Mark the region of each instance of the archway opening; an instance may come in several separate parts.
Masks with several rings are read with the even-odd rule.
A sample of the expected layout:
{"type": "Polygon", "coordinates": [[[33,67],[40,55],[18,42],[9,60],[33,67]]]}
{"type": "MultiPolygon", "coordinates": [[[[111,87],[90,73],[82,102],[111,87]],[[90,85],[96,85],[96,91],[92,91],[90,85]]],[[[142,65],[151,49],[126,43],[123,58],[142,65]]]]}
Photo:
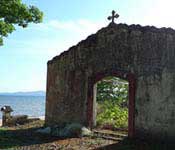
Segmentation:
{"type": "Polygon", "coordinates": [[[117,131],[121,133],[127,134],[128,132],[128,115],[129,97],[128,95],[129,85],[128,81],[114,76],[108,76],[103,78],[94,84],[93,95],[93,128],[97,129],[99,131],[111,131],[117,131]]]}
{"type": "MultiPolygon", "coordinates": [[[[106,71],[95,74],[88,78],[88,84],[87,103],[87,122],[89,127],[93,129],[96,124],[97,124],[96,120],[97,114],[96,104],[97,94],[97,83],[106,77],[111,77],[111,76],[120,78],[123,82],[125,80],[128,84],[127,83],[128,87],[127,96],[126,96],[128,99],[127,105],[128,111],[128,137],[130,138],[134,138],[135,134],[135,125],[134,121],[135,111],[135,98],[136,82],[134,74],[128,73],[121,71],[106,70],[106,71]]],[[[123,103],[122,105],[124,105],[123,103]]]]}

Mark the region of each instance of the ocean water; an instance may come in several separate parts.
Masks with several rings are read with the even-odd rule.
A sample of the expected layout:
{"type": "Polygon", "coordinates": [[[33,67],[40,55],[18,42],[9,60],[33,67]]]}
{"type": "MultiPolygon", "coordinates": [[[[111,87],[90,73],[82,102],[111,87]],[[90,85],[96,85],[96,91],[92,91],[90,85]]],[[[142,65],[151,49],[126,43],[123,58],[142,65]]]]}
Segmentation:
{"type": "MultiPolygon", "coordinates": [[[[29,116],[34,117],[44,116],[45,114],[45,96],[4,96],[0,95],[0,108],[4,106],[4,105],[8,105],[11,106],[14,111],[13,110],[12,115],[24,115],[24,114],[29,116]]],[[[0,120],[2,117],[2,112],[0,112],[0,120]]]]}

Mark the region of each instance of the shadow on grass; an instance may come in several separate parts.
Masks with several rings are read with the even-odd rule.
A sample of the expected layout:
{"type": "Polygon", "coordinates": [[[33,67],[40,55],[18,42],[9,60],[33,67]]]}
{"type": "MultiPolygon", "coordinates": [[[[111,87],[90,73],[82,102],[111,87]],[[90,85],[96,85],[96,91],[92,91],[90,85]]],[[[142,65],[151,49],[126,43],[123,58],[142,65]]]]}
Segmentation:
{"type": "Polygon", "coordinates": [[[136,139],[132,140],[127,138],[117,143],[105,146],[95,149],[96,150],[175,150],[175,143],[167,143],[161,142],[161,143],[156,141],[156,142],[141,141],[141,140],[136,139]]]}
{"type": "MultiPolygon", "coordinates": [[[[34,146],[42,144],[44,144],[43,147],[46,148],[47,146],[45,144],[53,142],[58,140],[62,140],[64,138],[60,138],[47,135],[44,135],[34,132],[38,129],[42,127],[42,126],[33,127],[31,126],[27,126],[29,127],[7,128],[0,128],[0,149],[10,149],[10,148],[14,149],[17,147],[25,146],[29,146],[33,145],[34,146]]],[[[101,147],[100,147],[95,150],[175,150],[175,143],[171,144],[154,142],[148,142],[135,139],[136,140],[131,140],[127,138],[125,138],[125,139],[121,141],[114,144],[108,145],[101,147]]],[[[35,148],[33,149],[37,149],[39,148],[35,148]]]]}
{"type": "Polygon", "coordinates": [[[44,135],[34,132],[40,127],[32,127],[24,129],[17,128],[19,129],[7,128],[0,128],[0,149],[5,149],[17,147],[23,146],[27,146],[31,145],[47,143],[51,142],[55,140],[58,140],[58,138],[52,137],[48,135],[44,135]]]}

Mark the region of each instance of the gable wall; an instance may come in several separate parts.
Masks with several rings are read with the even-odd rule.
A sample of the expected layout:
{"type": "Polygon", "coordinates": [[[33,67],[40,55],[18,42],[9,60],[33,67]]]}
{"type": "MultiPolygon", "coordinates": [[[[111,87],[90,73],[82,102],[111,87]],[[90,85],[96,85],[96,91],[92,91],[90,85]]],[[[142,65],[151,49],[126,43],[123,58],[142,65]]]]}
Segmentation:
{"type": "Polygon", "coordinates": [[[46,111],[46,124],[48,125],[63,124],[69,122],[78,122],[83,124],[87,124],[87,98],[89,79],[99,73],[107,70],[111,70],[134,74],[136,81],[135,110],[135,125],[136,135],[140,136],[141,135],[159,137],[163,135],[162,137],[170,137],[175,136],[175,80],[175,32],[171,29],[164,29],[166,28],[159,29],[152,27],[142,27],[138,25],[134,25],[130,26],[121,24],[117,25],[111,24],[107,27],[102,29],[95,34],[90,36],[85,40],[79,43],[65,52],[48,62],[47,90],[46,111]]]}

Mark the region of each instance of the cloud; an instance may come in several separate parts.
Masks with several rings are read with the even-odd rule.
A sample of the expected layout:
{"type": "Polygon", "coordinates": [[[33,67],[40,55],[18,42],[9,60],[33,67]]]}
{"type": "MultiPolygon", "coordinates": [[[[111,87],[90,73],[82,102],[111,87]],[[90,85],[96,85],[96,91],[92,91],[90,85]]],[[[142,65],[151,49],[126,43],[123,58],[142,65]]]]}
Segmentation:
{"type": "Polygon", "coordinates": [[[152,4],[150,9],[149,7],[149,10],[143,17],[141,21],[142,24],[147,24],[154,25],[158,27],[171,27],[175,28],[175,19],[174,21],[175,15],[174,11],[175,1],[173,0],[154,0],[153,6],[152,4]]]}
{"type": "MultiPolygon", "coordinates": [[[[13,78],[9,79],[6,88],[6,84],[2,84],[0,87],[1,92],[2,90],[13,91],[14,88],[15,91],[22,90],[34,90],[45,89],[46,79],[47,61],[72,46],[77,44],[80,41],[84,39],[89,35],[95,32],[102,27],[105,26],[105,22],[87,20],[85,19],[81,19],[77,20],[72,20],[66,21],[52,20],[39,24],[35,24],[29,25],[27,29],[21,30],[23,29],[17,29],[18,34],[13,34],[8,37],[5,42],[6,43],[3,47],[3,53],[1,56],[4,63],[0,65],[5,68],[13,68],[13,78]],[[17,87],[16,81],[16,77],[21,79],[17,87]],[[9,58],[8,65],[5,59],[9,58]],[[27,85],[27,88],[24,88],[23,84],[27,85]]],[[[8,73],[8,69],[5,73],[3,69],[1,82],[4,76],[4,81],[6,81],[6,77],[8,73]]]]}
{"type": "Polygon", "coordinates": [[[70,47],[77,44],[77,43],[98,30],[103,27],[106,26],[106,22],[98,21],[93,21],[85,19],[79,19],[77,20],[70,20],[66,21],[52,20],[39,24],[35,24],[31,25],[27,28],[26,32],[22,31],[20,32],[24,34],[25,34],[25,38],[18,40],[20,39],[12,39],[11,41],[17,48],[26,49],[32,49],[25,52],[29,53],[35,53],[39,52],[40,53],[44,53],[53,56],[57,55],[63,51],[68,49],[70,47]],[[32,35],[34,34],[35,36],[32,35]]]}
{"type": "Polygon", "coordinates": [[[106,26],[107,23],[103,21],[93,21],[85,19],[79,19],[77,20],[71,20],[65,21],[55,20],[51,20],[47,22],[36,25],[33,25],[32,28],[33,30],[37,30],[39,31],[46,32],[44,33],[50,32],[50,33],[54,31],[55,34],[62,33],[66,33],[66,35],[72,36],[76,36],[78,34],[84,37],[96,32],[96,31],[105,26],[106,26]]]}
{"type": "Polygon", "coordinates": [[[71,21],[61,21],[63,22],[56,20],[52,20],[47,23],[47,26],[53,28],[61,30],[64,30],[76,32],[85,32],[91,34],[91,33],[96,31],[104,25],[106,24],[103,22],[92,21],[84,19],[79,19],[81,20],[71,21]]]}

